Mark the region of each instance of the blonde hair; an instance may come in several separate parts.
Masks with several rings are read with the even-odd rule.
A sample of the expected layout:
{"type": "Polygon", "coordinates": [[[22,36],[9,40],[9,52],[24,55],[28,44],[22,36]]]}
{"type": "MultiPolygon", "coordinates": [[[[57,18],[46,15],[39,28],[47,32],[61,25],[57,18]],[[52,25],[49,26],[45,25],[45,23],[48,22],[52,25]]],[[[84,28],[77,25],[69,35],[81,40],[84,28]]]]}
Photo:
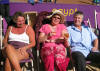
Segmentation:
{"type": "Polygon", "coordinates": [[[26,18],[24,14],[24,13],[17,11],[19,12],[15,12],[15,14],[13,16],[13,22],[16,23],[19,16],[24,17],[25,20],[26,18]]]}
{"type": "Polygon", "coordinates": [[[84,15],[82,11],[77,11],[74,13],[74,17],[78,15],[81,15],[83,20],[84,16],[84,15]]]}

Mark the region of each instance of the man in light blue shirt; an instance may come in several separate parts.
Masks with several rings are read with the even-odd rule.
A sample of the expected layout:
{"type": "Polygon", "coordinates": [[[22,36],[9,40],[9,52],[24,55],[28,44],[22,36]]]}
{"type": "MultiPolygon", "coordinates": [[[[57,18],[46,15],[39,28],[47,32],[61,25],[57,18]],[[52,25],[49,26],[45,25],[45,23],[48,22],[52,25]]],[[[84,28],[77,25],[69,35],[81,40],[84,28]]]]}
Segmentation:
{"type": "Polygon", "coordinates": [[[73,25],[72,25],[67,28],[70,36],[69,39],[69,41],[71,48],[72,53],[72,57],[75,63],[76,70],[79,71],[86,71],[86,60],[84,59],[86,59],[90,60],[95,62],[95,58],[99,59],[97,60],[96,61],[99,61],[100,63],[100,53],[97,53],[98,49],[98,39],[96,35],[94,34],[90,28],[84,25],[82,25],[83,17],[84,17],[83,12],[79,11],[77,11],[74,15],[74,21],[73,25]]]}

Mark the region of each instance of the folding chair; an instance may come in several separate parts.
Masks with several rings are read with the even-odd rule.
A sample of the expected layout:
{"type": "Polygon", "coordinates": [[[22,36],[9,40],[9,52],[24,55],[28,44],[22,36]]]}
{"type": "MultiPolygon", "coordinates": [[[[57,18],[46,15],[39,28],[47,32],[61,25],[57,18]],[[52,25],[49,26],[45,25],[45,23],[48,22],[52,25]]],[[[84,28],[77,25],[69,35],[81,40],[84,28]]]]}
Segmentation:
{"type": "Polygon", "coordinates": [[[96,28],[99,28],[100,30],[100,12],[97,12],[95,9],[95,20],[96,28]]]}
{"type": "MultiPolygon", "coordinates": [[[[90,27],[94,33],[98,36],[99,34],[97,21],[96,20],[97,20],[96,17],[97,14],[95,10],[95,27],[96,28],[92,28],[90,22],[89,17],[87,21],[84,21],[85,25],[90,27]]],[[[96,69],[91,66],[91,63],[92,65],[91,61],[86,61],[87,66],[85,67],[92,71],[93,71],[95,70],[96,69]]]]}
{"type": "MultiPolygon", "coordinates": [[[[99,16],[100,18],[100,13],[97,13],[95,9],[95,28],[92,28],[90,22],[89,17],[87,21],[84,21],[85,25],[90,27],[95,34],[99,37],[98,34],[99,36],[99,32],[98,28],[100,28],[100,24],[98,23],[100,23],[99,16]]],[[[90,64],[95,64],[90,62],[92,61],[86,61],[87,66],[86,66],[90,71],[94,71],[95,70],[99,71],[100,70],[96,70],[99,68],[94,69],[96,68],[94,67],[90,64]]]]}
{"type": "Polygon", "coordinates": [[[7,27],[8,25],[5,18],[3,18],[3,32],[4,36],[7,30],[7,27]]]}
{"type": "Polygon", "coordinates": [[[0,17],[0,70],[3,71],[4,69],[4,59],[2,53],[2,37],[3,39],[2,34],[2,25],[3,19],[1,15],[0,17]]]}
{"type": "Polygon", "coordinates": [[[30,59],[25,59],[20,61],[20,64],[22,68],[22,71],[28,71],[26,70],[31,71],[36,71],[34,69],[34,65],[33,60],[35,59],[31,58],[28,58],[30,59]]]}
{"type": "MultiPolygon", "coordinates": [[[[34,58],[32,54],[31,53],[32,58],[26,59],[24,59],[20,61],[20,65],[22,66],[22,71],[28,71],[26,70],[35,71],[34,68],[34,58]]],[[[26,19],[27,17],[27,24],[32,26],[32,23],[31,25],[29,20],[31,19],[30,18],[28,14],[27,15],[26,19]]],[[[31,51],[32,53],[32,48],[31,51]]],[[[32,28],[33,28],[34,27],[32,27],[32,28]]]]}
{"type": "MultiPolygon", "coordinates": [[[[98,29],[97,34],[98,32],[99,44],[100,42],[100,12],[97,12],[95,9],[95,20],[96,28],[98,29]]],[[[99,46],[99,51],[100,49],[100,44],[99,46]]]]}
{"type": "Polygon", "coordinates": [[[43,11],[39,13],[37,17],[35,26],[36,38],[37,42],[36,40],[37,46],[36,44],[37,50],[37,71],[40,71],[40,69],[43,68],[41,71],[44,70],[40,55],[41,45],[42,44],[39,44],[38,38],[39,34],[39,30],[43,24],[49,23],[49,20],[46,19],[46,16],[50,15],[52,13],[45,11],[43,11]],[[44,20],[45,20],[45,21],[44,22],[44,20]]]}
{"type": "Polygon", "coordinates": [[[95,32],[95,28],[92,28],[89,18],[88,19],[84,21],[85,26],[87,26],[91,28],[93,32],[95,32]]]}
{"type": "Polygon", "coordinates": [[[100,20],[99,19],[100,13],[96,12],[96,9],[94,15],[95,13],[95,33],[98,37],[99,36],[100,24],[100,20]],[[98,31],[98,29],[99,29],[99,30],[98,31]]]}

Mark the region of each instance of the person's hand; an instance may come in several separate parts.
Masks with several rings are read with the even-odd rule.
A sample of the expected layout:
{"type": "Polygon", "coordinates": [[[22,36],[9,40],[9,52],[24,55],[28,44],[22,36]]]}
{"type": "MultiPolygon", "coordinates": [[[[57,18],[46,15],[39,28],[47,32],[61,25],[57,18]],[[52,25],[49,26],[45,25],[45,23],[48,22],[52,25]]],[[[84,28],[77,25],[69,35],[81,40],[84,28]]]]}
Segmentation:
{"type": "Polygon", "coordinates": [[[68,41],[69,35],[67,32],[68,37],[67,35],[67,38],[66,36],[62,36],[59,38],[63,40],[61,40],[62,42],[62,44],[63,42],[65,47],[69,47],[70,45],[68,41]]]}
{"type": "Polygon", "coordinates": [[[56,43],[64,43],[64,37],[58,37],[60,38],[56,39],[56,43]]]}
{"type": "Polygon", "coordinates": [[[97,47],[93,47],[92,50],[92,52],[98,52],[98,48],[97,47]]]}
{"type": "Polygon", "coordinates": [[[45,42],[50,42],[50,40],[46,39],[45,42]]]}
{"type": "Polygon", "coordinates": [[[5,45],[4,43],[4,48],[5,48],[10,45],[7,43],[5,45]]]}
{"type": "Polygon", "coordinates": [[[48,40],[49,39],[53,36],[56,35],[56,32],[50,32],[47,36],[48,40]]]}
{"type": "Polygon", "coordinates": [[[6,49],[7,47],[11,46],[11,45],[7,43],[5,44],[4,45],[2,50],[6,49]]]}
{"type": "Polygon", "coordinates": [[[64,37],[64,39],[68,40],[69,36],[69,32],[68,34],[67,30],[63,30],[62,33],[62,37],[64,37]]]}
{"type": "Polygon", "coordinates": [[[27,48],[25,47],[21,47],[23,48],[19,48],[18,51],[19,52],[23,55],[27,54],[26,53],[27,48]]]}
{"type": "Polygon", "coordinates": [[[68,41],[68,40],[65,39],[64,42],[64,46],[66,47],[70,47],[70,45],[68,41]]]}
{"type": "Polygon", "coordinates": [[[64,37],[67,41],[69,37],[69,33],[64,33],[64,37]]]}

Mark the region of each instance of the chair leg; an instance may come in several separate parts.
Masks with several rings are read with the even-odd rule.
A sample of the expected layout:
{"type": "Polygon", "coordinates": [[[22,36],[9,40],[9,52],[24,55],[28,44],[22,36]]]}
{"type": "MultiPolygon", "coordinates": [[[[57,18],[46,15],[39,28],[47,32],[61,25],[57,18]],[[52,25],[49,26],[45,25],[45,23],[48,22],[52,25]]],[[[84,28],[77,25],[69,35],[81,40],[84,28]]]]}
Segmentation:
{"type": "Polygon", "coordinates": [[[26,71],[26,67],[24,65],[22,68],[22,71],[26,71]]]}
{"type": "Polygon", "coordinates": [[[4,71],[4,62],[2,60],[0,63],[0,71],[4,71]]]}
{"type": "Polygon", "coordinates": [[[73,67],[73,71],[75,71],[75,67],[73,67]]]}
{"type": "Polygon", "coordinates": [[[31,70],[34,71],[34,65],[33,60],[31,60],[31,64],[32,68],[31,70]]]}
{"type": "Polygon", "coordinates": [[[22,66],[22,71],[24,71],[23,68],[22,66]]]}
{"type": "Polygon", "coordinates": [[[95,69],[97,68],[90,66],[92,65],[87,64],[86,67],[88,69],[91,71],[100,71],[95,69]]]}
{"type": "Polygon", "coordinates": [[[22,71],[27,71],[28,63],[26,62],[22,67],[22,71]]]}
{"type": "Polygon", "coordinates": [[[40,68],[39,65],[39,59],[40,61],[39,54],[39,50],[37,50],[37,71],[41,71],[38,69],[40,68]]]}
{"type": "Polygon", "coordinates": [[[27,63],[26,61],[25,66],[28,67],[28,62],[27,63]]]}
{"type": "Polygon", "coordinates": [[[26,67],[24,65],[24,71],[27,71],[26,67]]]}
{"type": "Polygon", "coordinates": [[[34,71],[34,67],[33,64],[34,66],[33,61],[32,59],[30,64],[28,63],[30,62],[26,62],[22,67],[22,71],[34,71]],[[31,69],[30,66],[28,65],[31,65],[31,69]],[[31,70],[26,70],[29,69],[31,70]]]}
{"type": "Polygon", "coordinates": [[[54,66],[54,71],[56,71],[56,68],[54,66]]]}

